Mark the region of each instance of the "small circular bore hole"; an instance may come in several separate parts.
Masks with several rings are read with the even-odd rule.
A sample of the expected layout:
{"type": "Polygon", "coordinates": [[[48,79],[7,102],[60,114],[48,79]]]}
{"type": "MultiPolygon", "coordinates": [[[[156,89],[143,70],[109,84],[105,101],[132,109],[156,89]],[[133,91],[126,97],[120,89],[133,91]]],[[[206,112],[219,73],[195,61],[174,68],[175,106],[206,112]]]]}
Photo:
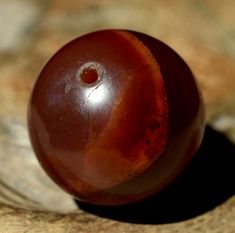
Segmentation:
{"type": "Polygon", "coordinates": [[[91,85],[96,83],[97,81],[101,79],[101,78],[104,73],[104,68],[99,63],[95,62],[89,62],[84,64],[79,68],[79,69],[77,73],[77,78],[84,84],[91,85]]]}
{"type": "Polygon", "coordinates": [[[84,68],[80,74],[80,78],[82,82],[88,84],[92,84],[96,82],[99,78],[99,74],[98,74],[97,70],[91,67],[86,67],[88,68],[84,68]]]}

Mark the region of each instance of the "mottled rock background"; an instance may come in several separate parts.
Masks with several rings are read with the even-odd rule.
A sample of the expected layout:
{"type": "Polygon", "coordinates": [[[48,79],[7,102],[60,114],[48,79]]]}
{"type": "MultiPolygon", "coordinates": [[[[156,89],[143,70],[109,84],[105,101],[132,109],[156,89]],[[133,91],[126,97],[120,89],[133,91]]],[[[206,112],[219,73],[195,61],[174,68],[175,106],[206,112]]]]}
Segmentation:
{"type": "MultiPolygon", "coordinates": [[[[235,1],[231,0],[129,0],[22,0],[0,0],[0,232],[57,232],[146,232],[171,233],[182,232],[235,233],[235,196],[231,196],[224,203],[205,213],[192,219],[172,224],[140,225],[120,222],[100,217],[78,210],[72,198],[59,189],[44,173],[39,166],[34,156],[29,142],[26,123],[27,103],[35,80],[42,67],[53,54],[63,45],[74,38],[90,31],[107,28],[122,28],[140,31],[149,34],[162,40],[176,50],[186,61],[192,69],[197,79],[203,93],[207,110],[207,121],[210,126],[222,133],[230,140],[235,143],[235,1]]],[[[226,156],[226,151],[221,156],[226,156]]]]}

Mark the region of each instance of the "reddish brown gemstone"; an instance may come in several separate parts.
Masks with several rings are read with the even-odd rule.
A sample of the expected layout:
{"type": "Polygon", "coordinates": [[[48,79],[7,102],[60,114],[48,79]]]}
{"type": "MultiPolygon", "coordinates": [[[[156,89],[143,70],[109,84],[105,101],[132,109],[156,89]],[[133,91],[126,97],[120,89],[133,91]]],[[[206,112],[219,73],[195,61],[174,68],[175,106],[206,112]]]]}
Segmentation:
{"type": "Polygon", "coordinates": [[[39,160],[46,171],[56,183],[80,200],[94,204],[107,205],[117,205],[136,201],[159,191],[175,177],[191,159],[199,146],[202,138],[204,127],[204,117],[203,106],[200,95],[191,71],[182,59],[171,49],[161,42],[151,37],[137,32],[117,30],[106,30],[89,34],[72,41],[56,53],[43,69],[35,85],[30,102],[28,115],[29,129],[32,144],[39,160]]]}

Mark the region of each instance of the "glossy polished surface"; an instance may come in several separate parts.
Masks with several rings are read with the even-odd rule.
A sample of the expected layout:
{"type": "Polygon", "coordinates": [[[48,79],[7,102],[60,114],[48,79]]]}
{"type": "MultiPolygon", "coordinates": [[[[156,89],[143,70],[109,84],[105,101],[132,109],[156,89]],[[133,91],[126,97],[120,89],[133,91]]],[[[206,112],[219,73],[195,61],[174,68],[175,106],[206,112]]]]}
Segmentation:
{"type": "Polygon", "coordinates": [[[137,32],[114,30],[106,30],[92,33],[79,38],[71,42],[56,53],[43,69],[35,85],[30,102],[28,115],[29,129],[32,144],[40,162],[46,171],[56,183],[80,200],[98,205],[117,205],[136,201],[159,191],[175,177],[185,166],[189,162],[199,146],[202,138],[204,127],[204,113],[201,98],[192,74],[186,64],[175,52],[158,40],[137,32]]]}

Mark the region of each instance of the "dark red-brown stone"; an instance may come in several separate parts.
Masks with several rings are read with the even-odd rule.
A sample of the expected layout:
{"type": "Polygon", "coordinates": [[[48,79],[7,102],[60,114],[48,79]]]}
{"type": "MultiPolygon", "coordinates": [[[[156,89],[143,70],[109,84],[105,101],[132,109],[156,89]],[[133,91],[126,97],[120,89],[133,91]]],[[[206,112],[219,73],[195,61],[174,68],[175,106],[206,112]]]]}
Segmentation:
{"type": "Polygon", "coordinates": [[[201,97],[191,71],[182,59],[171,49],[161,42],[149,36],[136,32],[117,30],[106,30],[89,34],[72,41],[56,53],[46,65],[39,76],[33,91],[29,107],[28,118],[31,141],[37,156],[43,167],[56,183],[80,200],[94,204],[107,205],[117,205],[136,201],[159,191],[175,177],[185,166],[189,162],[199,146],[202,138],[204,127],[204,115],[201,97]]]}

